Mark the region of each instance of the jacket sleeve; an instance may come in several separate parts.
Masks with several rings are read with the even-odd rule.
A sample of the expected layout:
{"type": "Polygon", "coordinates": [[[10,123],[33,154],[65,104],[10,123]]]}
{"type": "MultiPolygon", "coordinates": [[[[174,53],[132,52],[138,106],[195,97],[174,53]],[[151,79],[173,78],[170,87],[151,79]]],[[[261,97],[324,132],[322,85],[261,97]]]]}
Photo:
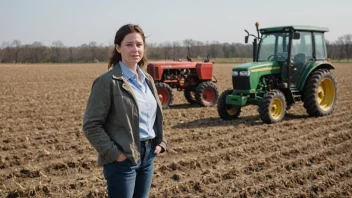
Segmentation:
{"type": "Polygon", "coordinates": [[[103,126],[110,110],[111,103],[110,88],[110,81],[102,76],[94,80],[91,91],[84,116],[83,125],[83,130],[86,137],[93,147],[96,149],[100,156],[110,162],[115,161],[122,152],[118,149],[116,145],[111,139],[105,131],[103,126]]]}
{"type": "Polygon", "coordinates": [[[164,137],[162,141],[159,145],[162,149],[161,152],[162,153],[166,151],[167,141],[164,137]]]}

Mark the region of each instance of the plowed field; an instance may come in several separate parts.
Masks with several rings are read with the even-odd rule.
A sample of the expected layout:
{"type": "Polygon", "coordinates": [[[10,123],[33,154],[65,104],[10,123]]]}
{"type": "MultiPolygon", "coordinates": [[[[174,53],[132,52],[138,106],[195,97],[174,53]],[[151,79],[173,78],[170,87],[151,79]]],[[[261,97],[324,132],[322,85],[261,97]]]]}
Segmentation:
{"type": "MultiPolygon", "coordinates": [[[[164,111],[165,134],[169,143],[167,152],[157,157],[150,197],[338,197],[352,197],[352,64],[335,64],[336,68],[333,72],[338,82],[338,102],[333,115],[316,118],[308,116],[302,104],[296,104],[290,109],[282,122],[270,125],[263,124],[259,117],[255,106],[244,107],[238,120],[224,121],[219,118],[215,107],[204,108],[187,104],[182,92],[175,92],[174,106],[164,111]]],[[[107,69],[106,64],[81,64],[63,65],[0,65],[0,197],[106,197],[106,188],[101,167],[97,167],[96,153],[85,138],[81,128],[84,110],[93,80],[107,69]]],[[[217,85],[220,93],[231,86],[231,69],[234,65],[216,64],[214,68],[214,74],[218,80],[217,85]]]]}

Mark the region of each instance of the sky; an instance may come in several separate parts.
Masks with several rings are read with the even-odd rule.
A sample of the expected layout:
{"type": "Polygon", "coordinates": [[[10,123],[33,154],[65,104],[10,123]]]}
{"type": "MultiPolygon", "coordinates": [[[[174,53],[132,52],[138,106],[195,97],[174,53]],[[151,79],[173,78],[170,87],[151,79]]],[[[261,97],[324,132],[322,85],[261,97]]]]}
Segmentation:
{"type": "Polygon", "coordinates": [[[221,43],[244,43],[245,28],[251,33],[255,34],[255,22],[259,22],[260,28],[287,25],[309,25],[327,27],[331,30],[326,33],[326,39],[333,42],[339,37],[348,34],[352,34],[352,0],[295,0],[291,1],[279,0],[253,0],[249,1],[225,0],[114,0],[0,0],[0,47],[5,41],[10,43],[14,40],[19,40],[23,44],[31,44],[37,41],[47,46],[51,46],[54,41],[61,41],[66,46],[79,46],[94,41],[99,45],[112,45],[116,31],[123,25],[130,23],[140,25],[147,37],[147,43],[181,42],[186,39],[191,39],[204,42],[217,41],[221,43]]]}

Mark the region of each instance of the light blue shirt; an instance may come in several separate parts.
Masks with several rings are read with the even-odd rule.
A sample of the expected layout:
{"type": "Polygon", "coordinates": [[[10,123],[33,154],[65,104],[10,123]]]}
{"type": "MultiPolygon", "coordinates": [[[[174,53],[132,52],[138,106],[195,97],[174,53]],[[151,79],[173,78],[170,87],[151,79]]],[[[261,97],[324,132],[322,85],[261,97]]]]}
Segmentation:
{"type": "Polygon", "coordinates": [[[145,79],[145,76],[140,67],[137,67],[137,71],[141,82],[137,81],[137,75],[129,68],[120,61],[119,63],[121,67],[123,77],[128,81],[132,89],[136,99],[139,111],[139,128],[140,140],[143,141],[149,139],[153,139],[155,136],[155,132],[153,127],[155,123],[157,106],[156,100],[145,79]]]}

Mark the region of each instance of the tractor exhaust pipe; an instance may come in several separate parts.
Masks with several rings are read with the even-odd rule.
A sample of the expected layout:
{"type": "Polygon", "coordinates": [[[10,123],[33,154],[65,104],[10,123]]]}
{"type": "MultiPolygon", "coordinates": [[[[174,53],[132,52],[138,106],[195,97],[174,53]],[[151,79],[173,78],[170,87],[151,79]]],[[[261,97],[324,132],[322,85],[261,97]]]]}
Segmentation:
{"type": "Polygon", "coordinates": [[[259,23],[257,22],[255,23],[257,34],[257,36],[256,36],[252,34],[250,34],[246,29],[245,31],[247,34],[247,36],[245,36],[245,43],[249,42],[248,41],[249,36],[253,36],[254,38],[252,45],[253,43],[253,62],[257,62],[258,58],[258,40],[260,39],[259,34],[259,23]]]}
{"type": "Polygon", "coordinates": [[[257,57],[258,45],[256,37],[253,41],[253,62],[257,62],[257,57]]]}

